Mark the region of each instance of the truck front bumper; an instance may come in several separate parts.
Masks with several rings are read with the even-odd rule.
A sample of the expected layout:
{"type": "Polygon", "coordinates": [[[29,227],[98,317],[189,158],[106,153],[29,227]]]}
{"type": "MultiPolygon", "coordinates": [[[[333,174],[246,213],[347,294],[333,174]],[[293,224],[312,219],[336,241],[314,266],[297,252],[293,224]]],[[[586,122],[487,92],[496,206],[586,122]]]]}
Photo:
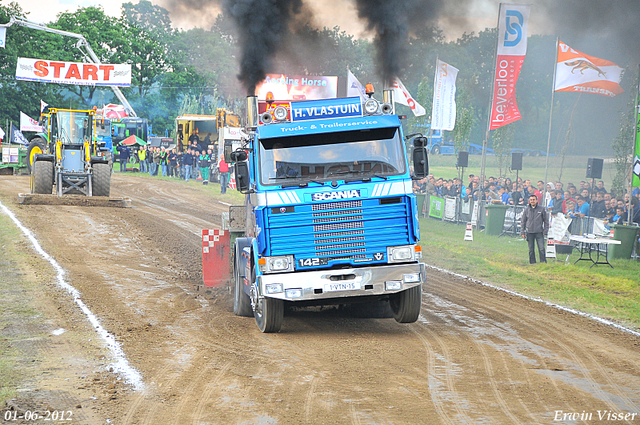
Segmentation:
{"type": "Polygon", "coordinates": [[[375,295],[393,294],[420,285],[426,281],[426,266],[422,263],[412,263],[408,264],[386,265],[358,268],[285,273],[281,274],[270,274],[258,276],[257,280],[260,297],[268,297],[291,301],[304,301],[375,295]]]}

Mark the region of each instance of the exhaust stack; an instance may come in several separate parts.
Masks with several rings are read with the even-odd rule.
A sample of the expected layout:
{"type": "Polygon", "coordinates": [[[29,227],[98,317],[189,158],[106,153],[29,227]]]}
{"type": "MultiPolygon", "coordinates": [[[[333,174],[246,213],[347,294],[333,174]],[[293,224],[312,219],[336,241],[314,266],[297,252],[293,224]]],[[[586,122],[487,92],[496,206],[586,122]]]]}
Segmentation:
{"type": "Polygon", "coordinates": [[[248,131],[256,131],[258,124],[258,100],[257,96],[247,96],[247,103],[246,107],[247,121],[246,126],[248,131]]]}
{"type": "Polygon", "coordinates": [[[396,113],[395,109],[394,96],[394,91],[390,89],[384,89],[383,92],[383,110],[386,105],[386,108],[390,108],[390,114],[395,115],[396,113]]]}

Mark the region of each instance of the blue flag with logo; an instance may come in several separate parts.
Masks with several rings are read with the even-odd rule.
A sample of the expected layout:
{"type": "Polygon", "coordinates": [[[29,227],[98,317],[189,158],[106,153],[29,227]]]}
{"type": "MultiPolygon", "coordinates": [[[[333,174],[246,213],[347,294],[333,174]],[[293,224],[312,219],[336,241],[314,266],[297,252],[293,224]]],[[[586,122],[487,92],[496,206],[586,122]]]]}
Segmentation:
{"type": "Polygon", "coordinates": [[[10,143],[28,145],[28,141],[24,136],[20,130],[12,123],[11,124],[11,136],[10,143]]]}

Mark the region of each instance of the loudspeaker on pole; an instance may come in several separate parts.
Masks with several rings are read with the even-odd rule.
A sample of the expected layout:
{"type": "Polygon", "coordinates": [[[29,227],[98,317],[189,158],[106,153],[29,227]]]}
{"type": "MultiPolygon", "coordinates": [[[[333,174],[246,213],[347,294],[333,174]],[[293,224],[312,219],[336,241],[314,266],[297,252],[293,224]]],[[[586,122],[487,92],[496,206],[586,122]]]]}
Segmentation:
{"type": "Polygon", "coordinates": [[[518,171],[522,170],[522,160],[523,156],[522,152],[513,152],[512,155],[512,159],[511,170],[514,171],[518,171]]]}
{"type": "Polygon", "coordinates": [[[458,156],[457,167],[461,168],[465,168],[468,167],[468,152],[464,151],[460,151],[459,153],[458,151],[458,156]]]}
{"type": "Polygon", "coordinates": [[[603,178],[602,177],[603,163],[603,159],[593,158],[589,158],[587,166],[586,178],[599,179],[603,178]]]}

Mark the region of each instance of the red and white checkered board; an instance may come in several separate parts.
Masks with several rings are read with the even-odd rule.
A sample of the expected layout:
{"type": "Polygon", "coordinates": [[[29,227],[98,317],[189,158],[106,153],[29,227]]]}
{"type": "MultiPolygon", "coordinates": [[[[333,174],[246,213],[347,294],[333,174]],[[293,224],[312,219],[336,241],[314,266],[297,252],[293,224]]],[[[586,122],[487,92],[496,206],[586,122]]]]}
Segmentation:
{"type": "Polygon", "coordinates": [[[204,229],[202,232],[202,249],[203,281],[205,286],[212,287],[228,286],[231,278],[230,249],[230,236],[228,231],[216,229],[204,229]]]}

